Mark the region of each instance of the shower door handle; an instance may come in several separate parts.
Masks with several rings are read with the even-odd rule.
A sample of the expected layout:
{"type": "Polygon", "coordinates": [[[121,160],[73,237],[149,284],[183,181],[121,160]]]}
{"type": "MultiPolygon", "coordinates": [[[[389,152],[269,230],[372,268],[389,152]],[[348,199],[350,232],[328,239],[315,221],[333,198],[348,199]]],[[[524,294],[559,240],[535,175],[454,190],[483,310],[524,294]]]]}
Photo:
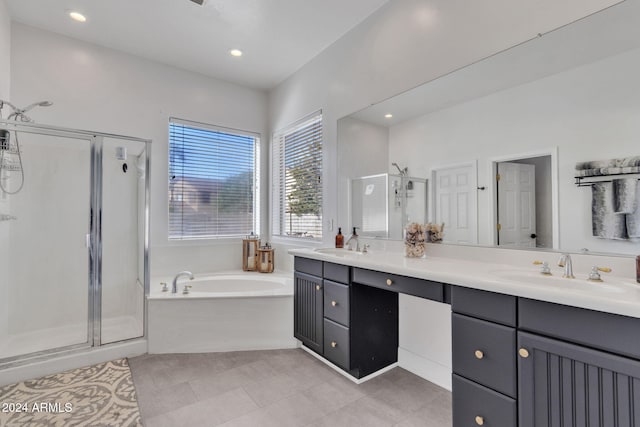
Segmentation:
{"type": "Polygon", "coordinates": [[[91,248],[91,234],[86,234],[85,237],[85,244],[86,248],[91,248]]]}

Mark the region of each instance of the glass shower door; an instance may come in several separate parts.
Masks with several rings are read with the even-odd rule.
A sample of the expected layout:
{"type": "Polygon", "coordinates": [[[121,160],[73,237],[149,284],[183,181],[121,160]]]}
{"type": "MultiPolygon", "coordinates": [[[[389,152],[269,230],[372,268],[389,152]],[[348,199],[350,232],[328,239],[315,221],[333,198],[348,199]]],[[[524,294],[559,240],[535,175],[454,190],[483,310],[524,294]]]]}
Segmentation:
{"type": "Polygon", "coordinates": [[[102,178],[101,231],[102,240],[101,273],[101,306],[100,344],[105,344],[140,337],[144,335],[144,300],[146,267],[145,263],[146,219],[146,144],[142,142],[110,138],[104,138],[102,145],[102,178]]]}
{"type": "Polygon", "coordinates": [[[4,150],[0,172],[1,187],[0,192],[0,364],[28,355],[59,349],[93,345],[90,333],[92,295],[90,291],[91,275],[90,238],[91,233],[92,143],[91,139],[79,139],[60,133],[56,136],[21,131],[9,133],[9,144],[4,143],[0,149],[4,150]]]}

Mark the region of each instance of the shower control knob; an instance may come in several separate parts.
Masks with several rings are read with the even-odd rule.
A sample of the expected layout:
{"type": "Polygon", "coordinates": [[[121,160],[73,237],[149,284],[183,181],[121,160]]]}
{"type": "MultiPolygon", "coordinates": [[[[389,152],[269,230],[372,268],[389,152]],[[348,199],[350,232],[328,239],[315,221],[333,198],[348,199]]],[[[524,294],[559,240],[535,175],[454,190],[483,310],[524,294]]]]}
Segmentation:
{"type": "Polygon", "coordinates": [[[168,292],[169,288],[168,289],[168,284],[165,282],[161,282],[160,284],[162,288],[161,291],[164,292],[168,292]]]}

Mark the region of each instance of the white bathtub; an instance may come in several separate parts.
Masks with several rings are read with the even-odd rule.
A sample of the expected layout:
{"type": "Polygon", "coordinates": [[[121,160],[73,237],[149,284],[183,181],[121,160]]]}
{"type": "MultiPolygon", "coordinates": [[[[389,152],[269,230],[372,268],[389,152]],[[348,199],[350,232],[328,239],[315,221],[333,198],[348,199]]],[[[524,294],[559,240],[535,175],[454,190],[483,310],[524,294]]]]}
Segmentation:
{"type": "Polygon", "coordinates": [[[199,275],[192,281],[181,277],[177,294],[161,291],[161,282],[168,283],[170,290],[172,278],[159,278],[151,280],[151,290],[148,299],[148,339],[149,353],[179,353],[296,348],[297,342],[293,337],[293,282],[291,273],[281,273],[263,274],[255,272],[235,272],[199,275]],[[185,284],[192,285],[188,295],[182,293],[185,284]]]}

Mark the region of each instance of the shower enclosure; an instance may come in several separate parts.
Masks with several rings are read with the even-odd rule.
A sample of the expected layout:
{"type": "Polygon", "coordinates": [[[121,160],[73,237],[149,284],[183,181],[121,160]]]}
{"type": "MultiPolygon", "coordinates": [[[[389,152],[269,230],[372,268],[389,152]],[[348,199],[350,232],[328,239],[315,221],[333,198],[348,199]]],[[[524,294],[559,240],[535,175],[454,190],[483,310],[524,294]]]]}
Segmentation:
{"type": "Polygon", "coordinates": [[[148,291],[149,187],[149,140],[130,137],[0,120],[0,313],[0,369],[22,364],[28,361],[142,337],[145,333],[145,295],[148,291]]]}
{"type": "Polygon", "coordinates": [[[375,175],[353,178],[351,182],[351,212],[352,224],[361,228],[358,232],[361,236],[379,238],[402,239],[404,226],[411,222],[423,223],[427,222],[427,179],[384,173],[375,175]]]}

